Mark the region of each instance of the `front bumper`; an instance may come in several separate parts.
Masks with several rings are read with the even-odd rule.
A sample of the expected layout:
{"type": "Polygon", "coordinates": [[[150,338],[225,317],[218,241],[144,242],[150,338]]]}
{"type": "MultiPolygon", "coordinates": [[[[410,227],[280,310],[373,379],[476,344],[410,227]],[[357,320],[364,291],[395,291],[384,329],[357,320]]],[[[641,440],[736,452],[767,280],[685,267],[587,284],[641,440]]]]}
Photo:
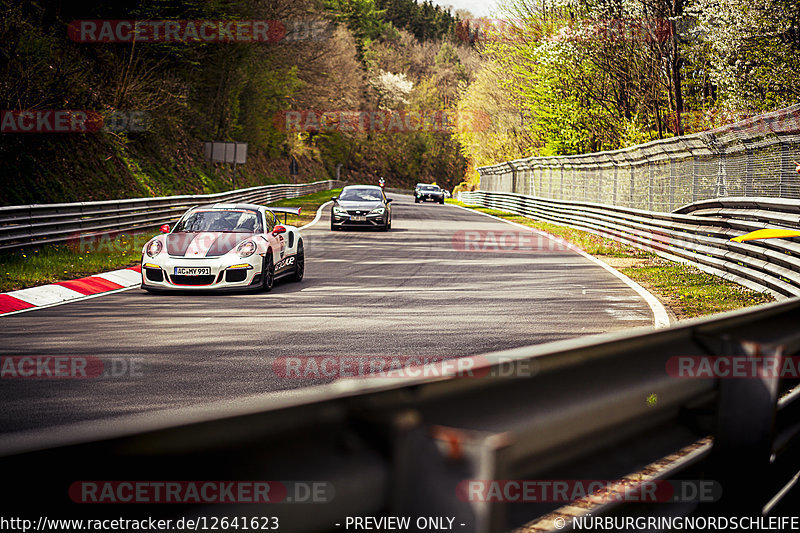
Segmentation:
{"type": "Polygon", "coordinates": [[[386,213],[379,215],[366,215],[363,220],[355,220],[354,215],[346,214],[332,213],[332,224],[338,227],[382,227],[386,225],[388,220],[388,216],[386,213]]]}
{"type": "Polygon", "coordinates": [[[165,290],[212,290],[256,288],[260,286],[261,275],[263,266],[263,255],[257,254],[244,259],[236,257],[194,258],[174,257],[164,254],[160,254],[153,259],[145,255],[142,261],[142,288],[165,290]],[[176,274],[175,268],[209,268],[209,274],[197,275],[184,275],[176,274]]]}
{"type": "Polygon", "coordinates": [[[416,194],[416,198],[421,201],[429,201],[442,202],[444,199],[444,195],[438,194],[439,195],[431,194],[416,194]]]}

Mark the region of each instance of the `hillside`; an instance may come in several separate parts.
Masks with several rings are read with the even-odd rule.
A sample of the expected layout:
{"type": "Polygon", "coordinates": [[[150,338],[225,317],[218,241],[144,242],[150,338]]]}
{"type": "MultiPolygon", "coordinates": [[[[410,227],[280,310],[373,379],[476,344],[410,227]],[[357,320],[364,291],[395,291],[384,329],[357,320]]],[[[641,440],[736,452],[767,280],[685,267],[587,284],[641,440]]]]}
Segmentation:
{"type": "Polygon", "coordinates": [[[286,112],[420,112],[445,113],[461,85],[470,81],[478,59],[470,48],[453,37],[457,18],[428,2],[373,0],[346,1],[280,0],[266,4],[244,1],[146,0],[133,7],[111,0],[51,2],[0,2],[0,110],[4,110],[0,147],[0,205],[94,200],[137,196],[216,192],[233,188],[231,166],[204,162],[202,142],[212,140],[248,142],[248,162],[237,168],[237,187],[289,181],[288,166],[291,156],[300,162],[299,182],[333,178],[337,165],[342,165],[342,176],[352,181],[375,181],[382,174],[392,187],[407,187],[418,181],[436,181],[450,188],[462,179],[467,164],[446,127],[431,132],[411,127],[401,131],[382,131],[376,127],[353,131],[340,127],[287,127],[282,120],[286,112]],[[186,39],[125,42],[118,27],[103,37],[101,21],[176,21],[184,31],[190,21],[229,21],[253,25],[253,21],[268,21],[279,31],[258,42],[223,42],[186,39]],[[14,132],[22,112],[44,113],[55,110],[79,111],[105,117],[104,127],[88,132],[14,132]],[[80,33],[86,20],[98,31],[80,33]]]}

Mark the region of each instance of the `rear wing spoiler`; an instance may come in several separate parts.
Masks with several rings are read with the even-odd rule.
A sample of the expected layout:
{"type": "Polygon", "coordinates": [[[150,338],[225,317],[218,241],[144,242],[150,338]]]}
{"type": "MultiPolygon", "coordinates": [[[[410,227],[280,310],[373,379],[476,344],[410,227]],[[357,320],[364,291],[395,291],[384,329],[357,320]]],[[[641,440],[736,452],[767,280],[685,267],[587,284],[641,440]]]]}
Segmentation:
{"type": "Polygon", "coordinates": [[[267,206],[267,210],[268,209],[277,215],[278,214],[284,214],[284,223],[285,225],[289,214],[296,216],[299,216],[302,208],[298,207],[297,208],[287,207],[271,207],[267,206]]]}

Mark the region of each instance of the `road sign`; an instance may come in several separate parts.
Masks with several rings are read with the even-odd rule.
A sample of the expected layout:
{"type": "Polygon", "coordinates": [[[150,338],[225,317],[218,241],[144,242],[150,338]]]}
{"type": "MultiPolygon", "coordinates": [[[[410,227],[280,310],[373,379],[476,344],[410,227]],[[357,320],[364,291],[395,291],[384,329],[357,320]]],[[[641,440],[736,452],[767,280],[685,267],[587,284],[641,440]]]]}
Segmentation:
{"type": "Polygon", "coordinates": [[[214,142],[205,142],[205,157],[207,161],[240,164],[246,163],[248,143],[236,142],[214,142]]]}

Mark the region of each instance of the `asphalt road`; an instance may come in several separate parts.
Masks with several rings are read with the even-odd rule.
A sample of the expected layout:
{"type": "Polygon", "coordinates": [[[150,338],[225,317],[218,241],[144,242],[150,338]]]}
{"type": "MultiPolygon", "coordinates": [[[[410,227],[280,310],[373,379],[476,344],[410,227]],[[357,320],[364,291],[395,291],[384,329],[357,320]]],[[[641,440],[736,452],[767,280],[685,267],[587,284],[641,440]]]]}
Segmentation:
{"type": "Polygon", "coordinates": [[[303,283],[281,282],[270,293],[150,295],[138,289],[0,318],[0,356],[88,356],[103,359],[108,369],[113,364],[120,375],[89,379],[0,379],[0,432],[5,433],[277,391],[286,391],[322,382],[326,379],[286,377],[275,371],[276,358],[289,357],[382,355],[456,357],[651,324],[654,315],[643,299],[613,275],[573,251],[466,252],[453,245],[453,235],[462,230],[496,232],[518,231],[513,226],[463,209],[433,204],[415,205],[410,197],[391,195],[395,198],[393,228],[389,233],[359,231],[329,232],[329,215],[303,233],[306,244],[307,270],[303,283]],[[131,376],[131,361],[138,365],[131,376]]]}

